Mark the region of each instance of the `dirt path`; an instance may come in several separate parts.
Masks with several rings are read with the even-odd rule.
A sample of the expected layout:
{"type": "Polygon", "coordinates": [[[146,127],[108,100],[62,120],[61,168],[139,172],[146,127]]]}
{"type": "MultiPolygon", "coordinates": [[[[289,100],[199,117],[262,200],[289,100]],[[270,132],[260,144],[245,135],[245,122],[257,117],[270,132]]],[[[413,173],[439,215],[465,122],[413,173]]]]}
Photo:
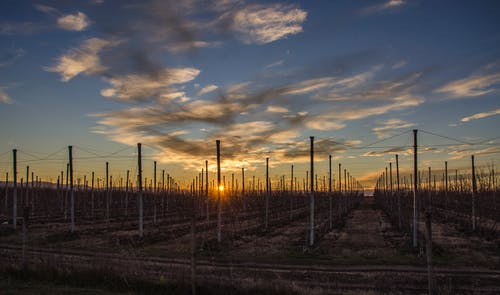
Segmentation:
{"type": "Polygon", "coordinates": [[[396,235],[391,225],[386,221],[381,211],[374,206],[375,200],[372,198],[365,198],[358,209],[354,210],[349,216],[344,227],[340,231],[335,230],[327,234],[322,240],[318,246],[318,253],[327,257],[334,264],[365,264],[406,263],[413,258],[402,252],[392,246],[384,237],[396,235]]]}

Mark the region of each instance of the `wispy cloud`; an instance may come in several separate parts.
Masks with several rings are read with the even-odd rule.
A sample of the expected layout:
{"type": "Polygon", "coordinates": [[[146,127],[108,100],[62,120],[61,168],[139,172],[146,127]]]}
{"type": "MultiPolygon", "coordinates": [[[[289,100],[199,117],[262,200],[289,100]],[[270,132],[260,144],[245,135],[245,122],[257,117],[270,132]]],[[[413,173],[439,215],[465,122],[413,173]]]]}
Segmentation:
{"type": "Polygon", "coordinates": [[[212,84],[204,87],[199,91],[197,92],[196,96],[201,96],[201,95],[209,93],[214,91],[219,88],[218,87],[217,85],[212,84]]]}
{"type": "Polygon", "coordinates": [[[407,148],[403,147],[396,147],[388,149],[381,151],[370,151],[363,154],[364,157],[381,157],[385,156],[389,154],[397,154],[404,155],[412,153],[410,152],[412,151],[407,148]]]}
{"type": "Polygon", "coordinates": [[[12,64],[20,58],[24,56],[26,53],[25,49],[19,48],[15,48],[14,46],[10,46],[12,47],[6,49],[5,51],[0,53],[0,67],[4,67],[12,64]]]}
{"type": "Polygon", "coordinates": [[[200,70],[193,68],[164,68],[153,75],[143,74],[132,74],[120,76],[116,76],[106,79],[113,87],[101,90],[101,95],[107,97],[114,97],[124,101],[146,101],[159,96],[163,98],[176,97],[176,96],[169,96],[172,92],[172,86],[176,84],[182,84],[193,80],[200,72],[200,70]]]}
{"type": "Polygon", "coordinates": [[[383,121],[379,126],[372,128],[372,130],[376,135],[379,138],[385,138],[389,137],[392,133],[394,131],[401,129],[406,129],[411,127],[415,125],[415,124],[399,119],[390,119],[383,121]]]}
{"type": "Polygon", "coordinates": [[[65,54],[64,54],[57,59],[57,63],[53,66],[45,68],[47,71],[59,73],[61,76],[61,80],[66,82],[70,80],[81,73],[88,75],[98,74],[104,71],[107,68],[101,64],[101,60],[99,54],[103,49],[115,46],[120,42],[118,41],[113,41],[96,38],[91,38],[84,41],[80,47],[71,49],[65,54]]]}
{"type": "Polygon", "coordinates": [[[364,15],[368,15],[378,13],[394,10],[394,9],[402,7],[408,3],[404,0],[386,0],[385,2],[369,6],[364,8],[360,10],[360,14],[364,15]]]}
{"type": "Polygon", "coordinates": [[[6,87],[0,87],[0,103],[8,104],[12,104],[14,102],[10,96],[6,93],[5,88],[6,87]]]}
{"type": "Polygon", "coordinates": [[[272,105],[271,105],[267,107],[266,112],[275,113],[286,113],[290,111],[285,107],[272,105]]]}
{"type": "Polygon", "coordinates": [[[59,14],[59,10],[51,6],[43,4],[35,4],[33,5],[35,9],[46,14],[52,15],[55,14],[59,14]]]}
{"type": "Polygon", "coordinates": [[[44,27],[43,25],[31,22],[4,22],[0,23],[0,35],[26,35],[34,33],[39,31],[43,29],[44,27]]]}
{"type": "Polygon", "coordinates": [[[468,122],[470,121],[484,118],[500,114],[500,108],[498,109],[487,112],[476,113],[476,114],[462,118],[461,121],[462,122],[468,122]]]}
{"type": "Polygon", "coordinates": [[[74,14],[70,14],[62,16],[57,19],[57,23],[59,27],[65,30],[76,31],[82,31],[86,29],[90,24],[90,20],[88,18],[85,14],[81,12],[78,12],[74,14]]]}
{"type": "Polygon", "coordinates": [[[497,90],[500,83],[500,73],[494,73],[490,74],[485,74],[475,75],[465,78],[453,81],[435,90],[435,92],[440,93],[446,94],[450,98],[458,99],[461,98],[474,97],[484,95],[492,92],[497,90]]]}
{"type": "Polygon", "coordinates": [[[264,44],[272,42],[303,31],[302,25],[307,16],[307,12],[294,6],[278,4],[272,5],[249,5],[231,13],[231,27],[240,37],[246,43],[251,43],[264,44]]]}

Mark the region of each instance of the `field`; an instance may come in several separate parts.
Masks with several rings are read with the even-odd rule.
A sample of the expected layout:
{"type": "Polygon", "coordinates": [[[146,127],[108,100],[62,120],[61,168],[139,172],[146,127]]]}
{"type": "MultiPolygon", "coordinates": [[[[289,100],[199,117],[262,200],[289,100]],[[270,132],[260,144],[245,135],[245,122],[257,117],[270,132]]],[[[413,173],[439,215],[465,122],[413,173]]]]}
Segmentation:
{"type": "MultiPolygon", "coordinates": [[[[82,187],[74,191],[75,227],[71,230],[69,202],[71,194],[62,186],[56,188],[35,186],[17,190],[21,208],[15,229],[10,211],[4,210],[0,235],[0,247],[4,289],[17,290],[19,282],[27,279],[38,290],[52,289],[60,293],[107,293],[119,292],[142,293],[168,292],[181,294],[196,291],[209,294],[224,289],[236,294],[256,293],[339,294],[364,292],[368,294],[405,293],[423,294],[427,292],[428,275],[424,215],[432,204],[432,277],[439,294],[495,294],[500,292],[500,237],[496,224],[500,216],[490,205],[500,200],[498,191],[483,191],[476,196],[479,204],[475,230],[471,230],[465,203],[459,203],[467,198],[467,192],[449,192],[444,199],[442,191],[419,191],[419,198],[423,203],[419,220],[418,247],[413,247],[411,241],[411,218],[413,194],[404,190],[396,191],[376,190],[374,197],[363,196],[361,191],[324,192],[280,191],[221,192],[220,241],[218,235],[218,194],[213,192],[173,190],[147,190],[142,192],[120,189],[98,190],[82,187]],[[144,218],[142,237],[140,233],[138,206],[139,194],[143,199],[144,218]],[[311,239],[310,207],[314,195],[313,243],[311,239]]],[[[8,187],[3,195],[13,196],[13,187],[8,187]]],[[[8,198],[6,208],[12,208],[12,198],[8,198]]],[[[18,293],[29,294],[34,290],[27,289],[18,293]]]]}

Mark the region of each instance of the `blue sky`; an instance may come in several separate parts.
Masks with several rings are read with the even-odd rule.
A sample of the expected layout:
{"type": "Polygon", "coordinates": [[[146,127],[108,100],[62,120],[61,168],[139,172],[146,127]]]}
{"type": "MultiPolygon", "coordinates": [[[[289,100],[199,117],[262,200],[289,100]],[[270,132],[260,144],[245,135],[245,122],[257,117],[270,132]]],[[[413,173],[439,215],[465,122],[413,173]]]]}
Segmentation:
{"type": "Polygon", "coordinates": [[[134,147],[137,142],[145,143],[146,173],[150,173],[151,161],[158,160],[160,167],[187,181],[196,175],[207,158],[213,164],[216,138],[222,141],[224,172],[231,173],[245,167],[258,176],[262,174],[266,156],[271,158],[273,178],[287,173],[289,165],[295,164],[300,174],[305,174],[309,136],[316,136],[318,175],[325,175],[327,154],[332,154],[336,165],[340,162],[368,186],[397,152],[405,169],[411,168],[411,132],[392,137],[415,128],[430,132],[419,135],[422,146],[421,165],[440,168],[447,159],[457,170],[467,168],[473,152],[484,167],[499,159],[498,127],[500,122],[500,4],[496,1],[411,1],[407,0],[355,1],[130,1],[84,1],[3,1],[0,5],[0,113],[1,123],[0,172],[9,172],[10,150],[18,147],[22,159],[42,177],[53,179],[66,165],[64,146],[75,145],[77,174],[88,175],[93,169],[100,173],[107,158],[115,175],[123,175],[126,169],[134,170],[134,147]]]}

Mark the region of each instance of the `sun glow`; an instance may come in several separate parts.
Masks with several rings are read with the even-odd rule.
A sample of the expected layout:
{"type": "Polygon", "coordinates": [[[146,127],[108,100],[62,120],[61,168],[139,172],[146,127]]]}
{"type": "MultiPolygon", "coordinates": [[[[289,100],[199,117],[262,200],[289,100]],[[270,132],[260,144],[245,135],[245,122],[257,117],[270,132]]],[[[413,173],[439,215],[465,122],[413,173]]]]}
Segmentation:
{"type": "Polygon", "coordinates": [[[222,185],[219,186],[219,191],[222,191],[220,192],[224,191],[224,186],[222,185]]]}

